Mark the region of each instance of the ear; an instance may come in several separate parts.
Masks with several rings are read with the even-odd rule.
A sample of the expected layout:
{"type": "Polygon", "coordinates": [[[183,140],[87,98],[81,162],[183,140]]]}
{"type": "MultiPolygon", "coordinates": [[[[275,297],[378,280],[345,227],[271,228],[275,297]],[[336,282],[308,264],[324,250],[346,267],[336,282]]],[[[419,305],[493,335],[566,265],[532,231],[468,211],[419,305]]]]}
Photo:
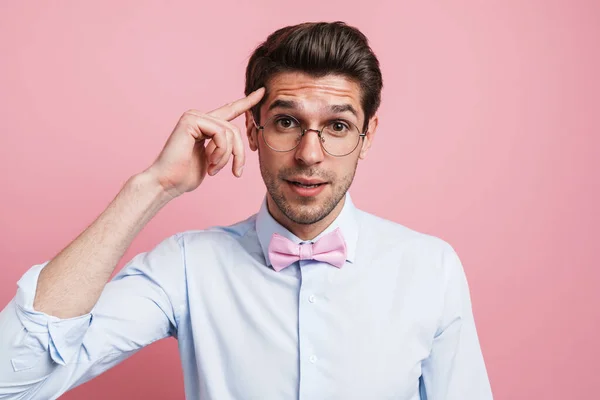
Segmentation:
{"type": "Polygon", "coordinates": [[[252,112],[253,111],[249,110],[245,112],[246,126],[246,131],[250,149],[255,152],[258,148],[258,132],[254,124],[254,120],[253,117],[252,112]]]}
{"type": "Polygon", "coordinates": [[[370,148],[375,135],[376,130],[378,125],[378,115],[375,115],[370,119],[367,130],[366,135],[363,141],[359,156],[360,159],[365,159],[368,151],[370,148]]]}

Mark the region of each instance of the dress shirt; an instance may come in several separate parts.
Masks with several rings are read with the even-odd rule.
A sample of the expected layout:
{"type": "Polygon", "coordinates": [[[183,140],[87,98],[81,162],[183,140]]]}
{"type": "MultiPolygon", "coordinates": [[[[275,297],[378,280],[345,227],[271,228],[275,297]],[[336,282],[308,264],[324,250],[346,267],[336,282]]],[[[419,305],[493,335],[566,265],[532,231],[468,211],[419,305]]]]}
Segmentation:
{"type": "Polygon", "coordinates": [[[165,239],[149,251],[134,256],[108,284],[90,314],[62,320],[32,309],[39,272],[49,261],[31,267],[19,281],[16,296],[0,314],[0,399],[53,399],[105,371],[151,343],[169,336],[177,337],[183,370],[186,398],[213,400],[240,399],[311,399],[490,400],[492,395],[473,316],[468,284],[458,255],[447,242],[357,209],[347,193],[341,214],[316,240],[339,226],[347,243],[347,262],[340,268],[314,260],[299,260],[278,273],[270,265],[267,248],[274,232],[300,244],[304,242],[274,220],[264,200],[258,213],[235,225],[182,232],[165,239]]]}

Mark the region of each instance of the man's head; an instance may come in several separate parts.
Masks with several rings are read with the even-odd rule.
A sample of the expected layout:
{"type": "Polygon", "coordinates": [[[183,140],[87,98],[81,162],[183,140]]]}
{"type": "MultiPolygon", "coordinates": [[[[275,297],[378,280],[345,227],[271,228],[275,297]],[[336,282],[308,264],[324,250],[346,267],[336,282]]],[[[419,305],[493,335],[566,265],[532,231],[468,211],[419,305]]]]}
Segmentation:
{"type": "Polygon", "coordinates": [[[270,203],[276,205],[276,209],[269,208],[297,225],[313,224],[324,219],[334,211],[352,183],[359,158],[364,158],[370,146],[377,124],[376,112],[380,103],[382,79],[378,61],[369,46],[366,38],[360,31],[341,22],[328,23],[308,23],[282,28],[273,33],[254,51],[247,66],[245,93],[249,94],[262,86],[266,87],[266,92],[261,102],[246,114],[246,126],[251,149],[258,150],[261,172],[268,191],[270,203]],[[276,151],[279,147],[271,145],[268,138],[274,138],[275,126],[307,129],[290,151],[276,151]],[[341,152],[333,143],[337,138],[320,135],[313,130],[320,130],[329,125],[334,133],[350,128],[346,144],[342,143],[341,152]],[[310,184],[318,184],[318,187],[305,187],[310,184]]]}

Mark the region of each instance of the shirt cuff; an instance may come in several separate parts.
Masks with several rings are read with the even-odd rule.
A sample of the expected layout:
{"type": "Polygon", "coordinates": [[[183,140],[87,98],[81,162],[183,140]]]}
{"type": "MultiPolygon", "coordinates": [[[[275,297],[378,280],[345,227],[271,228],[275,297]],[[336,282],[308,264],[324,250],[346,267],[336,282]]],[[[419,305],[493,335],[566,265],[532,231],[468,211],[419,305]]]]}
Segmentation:
{"type": "Polygon", "coordinates": [[[11,360],[14,371],[18,371],[34,367],[42,356],[48,352],[54,362],[61,365],[66,365],[75,361],[81,348],[84,336],[92,321],[92,312],[72,318],[62,319],[34,310],[33,305],[37,287],[38,278],[41,271],[49,261],[42,264],[36,265],[27,271],[17,283],[18,288],[15,300],[15,308],[17,316],[25,330],[24,335],[17,344],[19,351],[11,360]]]}

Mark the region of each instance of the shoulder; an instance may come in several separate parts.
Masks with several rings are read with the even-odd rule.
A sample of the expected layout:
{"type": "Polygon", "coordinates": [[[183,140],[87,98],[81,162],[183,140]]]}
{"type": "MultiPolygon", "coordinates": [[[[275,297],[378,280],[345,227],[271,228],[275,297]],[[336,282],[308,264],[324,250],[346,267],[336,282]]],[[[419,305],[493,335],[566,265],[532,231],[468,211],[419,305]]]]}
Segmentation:
{"type": "Polygon", "coordinates": [[[235,244],[243,240],[246,235],[253,232],[255,228],[255,224],[256,214],[242,221],[226,226],[214,226],[206,229],[198,230],[191,230],[180,232],[174,235],[176,239],[184,249],[190,246],[203,246],[235,244]]]}
{"type": "Polygon", "coordinates": [[[256,233],[256,214],[242,221],[226,226],[215,226],[200,230],[190,230],[178,233],[176,237],[180,245],[183,257],[183,263],[188,272],[200,269],[206,273],[210,270],[220,270],[224,266],[237,265],[248,257],[260,253],[260,245],[256,233]]]}
{"type": "Polygon", "coordinates": [[[163,274],[171,280],[179,275],[183,276],[185,267],[189,260],[190,250],[200,250],[207,255],[207,249],[223,249],[240,242],[245,235],[254,228],[254,215],[245,220],[229,226],[219,226],[201,230],[191,230],[179,232],[166,237],[149,250],[135,255],[127,264],[120,274],[121,276],[142,273],[147,274],[163,274]]]}
{"type": "Polygon", "coordinates": [[[415,269],[427,274],[438,276],[446,276],[449,269],[461,268],[460,262],[454,248],[445,240],[437,236],[418,231],[396,222],[359,210],[358,214],[359,228],[359,245],[371,260],[378,260],[386,264],[391,264],[401,268],[415,269]]]}
{"type": "Polygon", "coordinates": [[[450,251],[454,251],[451,245],[442,238],[429,234],[415,230],[404,225],[361,210],[357,210],[357,217],[359,224],[360,236],[367,240],[371,239],[383,243],[387,246],[398,246],[401,248],[411,248],[417,250],[422,250],[427,252],[442,253],[450,251]]]}
{"type": "Polygon", "coordinates": [[[240,254],[240,250],[244,245],[244,239],[247,234],[254,231],[254,215],[245,220],[228,226],[217,226],[202,230],[191,230],[178,232],[166,237],[149,250],[134,256],[115,277],[114,280],[118,280],[132,276],[142,276],[144,280],[157,284],[171,297],[174,304],[184,304],[187,291],[187,281],[193,271],[198,270],[198,266],[202,265],[206,271],[211,270],[210,267],[227,263],[229,257],[240,254]]]}

